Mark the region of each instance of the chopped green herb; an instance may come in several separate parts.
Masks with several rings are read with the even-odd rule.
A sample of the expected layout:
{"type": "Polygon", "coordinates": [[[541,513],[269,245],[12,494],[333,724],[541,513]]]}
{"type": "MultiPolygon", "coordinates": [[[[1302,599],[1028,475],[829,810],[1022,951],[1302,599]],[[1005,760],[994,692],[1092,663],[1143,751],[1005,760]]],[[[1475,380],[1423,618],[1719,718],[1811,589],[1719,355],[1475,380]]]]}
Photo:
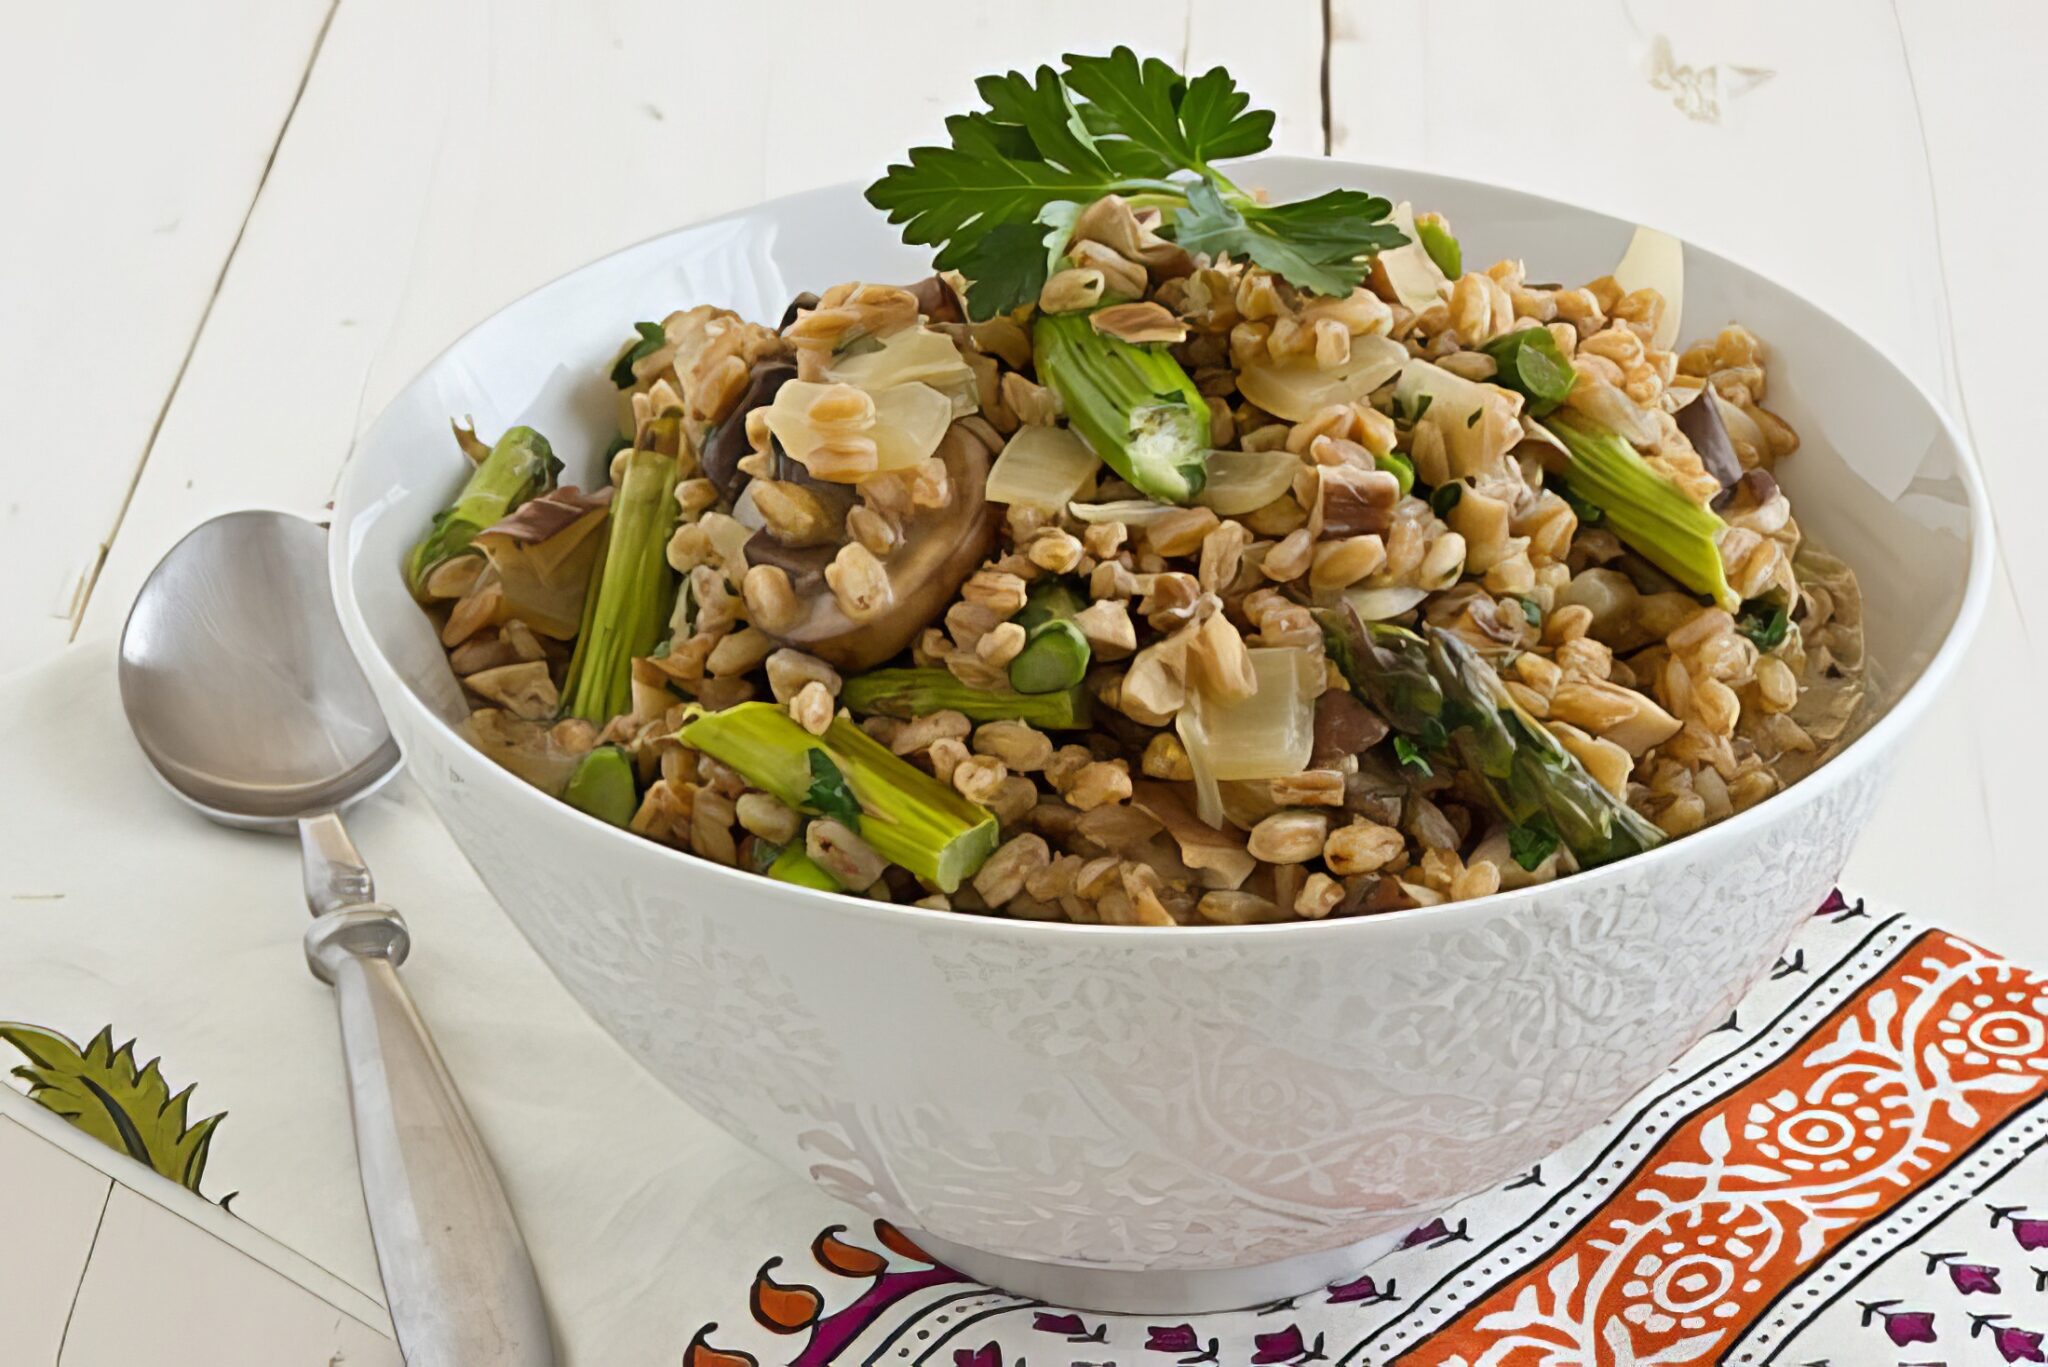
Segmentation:
{"type": "Polygon", "coordinates": [[[611,380],[618,389],[631,388],[636,382],[634,367],[637,362],[653,354],[667,344],[665,332],[660,324],[649,322],[637,322],[633,325],[640,339],[622,354],[611,372],[611,380]]]}
{"type": "Polygon", "coordinates": [[[814,748],[807,752],[810,780],[807,796],[807,805],[821,814],[838,820],[858,831],[862,810],[839,767],[824,750],[814,748]]]}
{"type": "Polygon", "coordinates": [[[1786,639],[1790,624],[1788,612],[1783,605],[1759,598],[1746,601],[1736,617],[1736,629],[1750,640],[1762,651],[1768,652],[1777,648],[1786,639]]]}
{"type": "Polygon", "coordinates": [[[1534,872],[1558,849],[1560,842],[1559,834],[1545,822],[1539,821],[1511,826],[1508,833],[1509,850],[1516,863],[1525,871],[1534,872]]]}
{"type": "Polygon", "coordinates": [[[1475,408],[1468,414],[1465,424],[1468,428],[1475,426],[1482,415],[1484,410],[1481,408],[1475,408]]]}
{"type": "Polygon", "coordinates": [[[1432,512],[1440,518],[1447,516],[1450,510],[1458,504],[1462,496],[1464,486],[1462,482],[1454,480],[1439,486],[1431,492],[1428,500],[1432,512]]]}
{"type": "Polygon", "coordinates": [[[1401,767],[1414,770],[1424,777],[1432,776],[1433,768],[1420,747],[1407,736],[1397,734],[1393,739],[1393,747],[1401,767]]]}
{"type": "Polygon", "coordinates": [[[1565,357],[1547,328],[1532,325],[1509,332],[1483,345],[1480,350],[1494,359],[1498,368],[1497,379],[1500,384],[1529,398],[1538,416],[1564,400],[1573,389],[1576,373],[1570,361],[1565,357]]]}
{"type": "Polygon", "coordinates": [[[1528,624],[1532,627],[1540,628],[1542,624],[1542,610],[1539,604],[1533,599],[1524,598],[1519,600],[1522,612],[1528,624]]]}

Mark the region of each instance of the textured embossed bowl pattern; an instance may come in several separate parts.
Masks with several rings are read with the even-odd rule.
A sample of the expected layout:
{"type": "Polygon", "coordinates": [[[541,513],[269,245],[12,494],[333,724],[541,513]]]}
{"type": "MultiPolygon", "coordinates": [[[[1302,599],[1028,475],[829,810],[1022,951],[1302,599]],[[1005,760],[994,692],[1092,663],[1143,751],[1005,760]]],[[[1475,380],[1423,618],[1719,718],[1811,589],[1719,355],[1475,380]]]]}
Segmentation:
{"type": "MultiPolygon", "coordinates": [[[[472,413],[484,430],[532,422],[588,484],[611,428],[609,361],[631,320],[706,301],[772,320],[795,292],[845,279],[911,279],[926,266],[847,185],[795,196],[669,234],[599,261],[518,301],[457,342],[408,387],[357,444],[337,499],[332,567],[343,624],[420,784],[496,898],[589,1013],[670,1088],[734,1135],[860,1208],[917,1232],[970,1273],[1072,1304],[1163,1310],[1246,1304],[1346,1272],[1418,1220],[1525,1167],[1607,1114],[1723,1018],[1837,877],[1881,790],[1892,752],[1952,665],[1981,610],[1990,568],[1988,517],[1971,454],[1936,406],[1879,351],[1794,294],[1698,247],[1687,247],[1687,334],[1740,318],[1774,346],[1773,401],[1805,438],[1781,473],[1810,536],[1857,567],[1865,587],[1875,710],[1864,734],[1819,773],[1744,814],[1646,855],[1552,884],[1447,907],[1322,923],[1170,930],[1021,923],[884,905],[772,883],[640,840],[555,802],[493,765],[457,734],[461,692],[396,570],[406,547],[463,476],[446,417],[472,413]]],[[[1245,173],[1283,196],[1355,184],[1447,212],[1475,261],[1517,254],[1544,278],[1592,278],[1617,259],[1631,225],[1532,195],[1443,177],[1313,159],[1267,158],[1245,173]]]]}

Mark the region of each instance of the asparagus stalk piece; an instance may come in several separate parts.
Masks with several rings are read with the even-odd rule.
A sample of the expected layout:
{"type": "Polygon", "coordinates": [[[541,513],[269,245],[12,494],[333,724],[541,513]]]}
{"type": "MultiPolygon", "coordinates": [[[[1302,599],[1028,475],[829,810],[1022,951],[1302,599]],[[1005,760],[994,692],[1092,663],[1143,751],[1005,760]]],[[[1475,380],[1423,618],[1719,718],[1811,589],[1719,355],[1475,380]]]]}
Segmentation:
{"type": "Polygon", "coordinates": [[[1068,619],[1088,606],[1086,596],[1064,579],[1050,578],[1035,585],[1024,608],[1012,619],[1027,629],[1026,647],[1011,662],[1008,672],[1012,688],[1023,694],[1044,694],[1070,689],[1081,683],[1092,659],[1092,649],[1084,633],[1068,619]]]}
{"type": "Polygon", "coordinates": [[[1541,420],[1563,443],[1570,454],[1561,473],[1571,494],[1602,509],[1606,523],[1623,542],[1689,589],[1709,597],[1731,613],[1740,607],[1741,599],[1729,585],[1715,537],[1726,528],[1721,519],[1652,469],[1625,439],[1568,410],[1560,410],[1541,420]]]}
{"type": "Polygon", "coordinates": [[[1581,867],[1591,867],[1654,847],[1665,838],[1660,830],[1596,782],[1547,729],[1515,703],[1492,668],[1457,635],[1429,628],[1425,638],[1400,627],[1360,623],[1355,614],[1341,608],[1320,613],[1328,651],[1357,693],[1399,733],[1419,743],[1433,757],[1450,759],[1479,779],[1499,814],[1519,827],[1552,832],[1570,850],[1581,867]]]}
{"type": "Polygon", "coordinates": [[[577,809],[616,826],[627,826],[637,809],[638,797],[631,758],[621,747],[606,745],[588,751],[572,771],[563,794],[564,800],[577,809]]]}
{"type": "Polygon", "coordinates": [[[678,733],[682,742],[722,761],[757,786],[794,808],[854,825],[876,852],[950,894],[978,870],[999,843],[998,822],[988,811],[886,749],[845,718],[835,719],[822,737],[812,735],[773,703],[751,702],[694,717],[678,733]]]}
{"type": "Polygon", "coordinates": [[[631,661],[652,651],[666,630],[675,593],[675,577],[665,553],[679,513],[673,495],[678,473],[676,457],[652,449],[627,452],[613,502],[606,546],[593,573],[582,622],[563,690],[563,714],[601,725],[631,706],[631,661]]]}
{"type": "Polygon", "coordinates": [[[943,667],[879,669],[845,679],[840,700],[855,713],[908,719],[942,710],[957,710],[975,722],[1016,718],[1044,730],[1084,730],[1091,722],[1091,698],[1079,683],[1056,691],[1037,693],[975,689],[963,684],[943,667]]]}
{"type": "Polygon", "coordinates": [[[1086,313],[1040,314],[1033,327],[1033,355],[1038,379],[1059,394],[1071,428],[1121,477],[1152,499],[1182,505],[1199,493],[1205,482],[1210,426],[1209,408],[1196,385],[1163,344],[1135,344],[1095,332],[1086,313]]]}
{"type": "Polygon", "coordinates": [[[830,891],[840,891],[840,884],[822,867],[809,857],[801,840],[796,840],[785,846],[766,870],[769,877],[801,886],[830,891]]]}
{"type": "Polygon", "coordinates": [[[496,523],[531,496],[551,489],[562,465],[543,436],[528,426],[510,427],[474,469],[454,502],[435,516],[426,534],[408,555],[405,571],[408,586],[417,597],[423,594],[427,575],[444,562],[470,551],[474,536],[496,523]]]}

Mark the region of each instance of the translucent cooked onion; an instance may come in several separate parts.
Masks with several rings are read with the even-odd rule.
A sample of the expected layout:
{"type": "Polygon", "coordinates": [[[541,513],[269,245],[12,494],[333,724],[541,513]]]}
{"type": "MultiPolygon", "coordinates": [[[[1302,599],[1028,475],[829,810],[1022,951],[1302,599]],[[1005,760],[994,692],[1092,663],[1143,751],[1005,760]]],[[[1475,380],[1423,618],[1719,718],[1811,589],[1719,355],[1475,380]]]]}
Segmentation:
{"type": "Polygon", "coordinates": [[[1435,425],[1443,439],[1451,477],[1460,479],[1497,472],[1506,453],[1525,436],[1519,420],[1520,397],[1497,387],[1470,380],[1425,361],[1413,360],[1404,366],[1394,392],[1397,412],[1422,413],[1418,421],[1435,425]]]}
{"type": "Polygon", "coordinates": [[[1611,274],[1615,284],[1626,294],[1644,288],[1654,289],[1662,298],[1664,307],[1649,344],[1657,350],[1669,350],[1678,339],[1683,301],[1684,270],[1682,242],[1672,235],[1639,225],[1624,255],[1611,274]]]}
{"type": "Polygon", "coordinates": [[[1071,503],[1068,512],[1078,520],[1085,523],[1120,522],[1130,527],[1140,528],[1149,526],[1184,511],[1179,507],[1143,499],[1127,499],[1098,503],[1071,503]]]}
{"type": "Polygon", "coordinates": [[[1426,590],[1412,587],[1385,587],[1381,588],[1360,588],[1347,590],[1343,596],[1363,622],[1387,621],[1411,611],[1428,596],[1426,590]]]}
{"type": "Polygon", "coordinates": [[[1063,427],[1023,426],[1012,436],[988,473],[985,496],[988,501],[1005,504],[1024,504],[1056,512],[1069,503],[1091,483],[1101,461],[1076,434],[1063,427]]]}
{"type": "Polygon", "coordinates": [[[907,383],[923,383],[947,395],[953,403],[955,417],[977,410],[975,375],[949,336],[923,327],[909,327],[883,338],[873,349],[836,358],[823,372],[828,381],[848,383],[877,394],[884,389],[907,383]]]}
{"type": "Polygon", "coordinates": [[[1284,449],[1264,452],[1211,452],[1207,459],[1207,481],[1197,501],[1225,517],[1241,516],[1266,506],[1289,492],[1303,464],[1298,457],[1284,449]]]}
{"type": "Polygon", "coordinates": [[[1574,388],[1566,402],[1567,406],[1583,414],[1597,424],[1617,434],[1638,448],[1647,449],[1655,446],[1659,437],[1657,425],[1652,418],[1620,389],[1604,381],[1589,378],[1574,388]]]}
{"type": "Polygon", "coordinates": [[[1450,283],[1423,246],[1410,203],[1405,201],[1396,205],[1389,219],[1408,239],[1406,245],[1378,253],[1376,263],[1384,269],[1388,281],[1402,305],[1414,312],[1419,312],[1440,301],[1450,283]]]}
{"type": "Polygon", "coordinates": [[[1270,414],[1291,422],[1304,420],[1326,405],[1361,401],[1401,371],[1409,356],[1404,346],[1384,336],[1360,336],[1351,338],[1351,358],[1343,365],[1329,370],[1318,369],[1310,359],[1247,367],[1238,373],[1238,388],[1245,398],[1270,414]]]}
{"type": "MultiPolygon", "coordinates": [[[[946,395],[921,382],[906,382],[889,386],[871,395],[875,410],[874,426],[854,434],[875,441],[879,470],[907,469],[931,455],[937,448],[953,418],[953,405],[946,395]]],[[[827,440],[845,434],[823,431],[810,422],[809,409],[827,386],[793,379],[782,386],[768,410],[768,426],[789,456],[809,466],[811,453],[827,440]]]]}
{"type": "Polygon", "coordinates": [[[1226,816],[1219,781],[1283,777],[1306,770],[1313,751],[1315,699],[1326,683],[1321,655],[1298,647],[1255,648],[1248,652],[1258,687],[1249,699],[1220,701],[1194,690],[1176,718],[1176,728],[1189,758],[1198,798],[1198,815],[1212,826],[1221,826],[1226,816]]]}

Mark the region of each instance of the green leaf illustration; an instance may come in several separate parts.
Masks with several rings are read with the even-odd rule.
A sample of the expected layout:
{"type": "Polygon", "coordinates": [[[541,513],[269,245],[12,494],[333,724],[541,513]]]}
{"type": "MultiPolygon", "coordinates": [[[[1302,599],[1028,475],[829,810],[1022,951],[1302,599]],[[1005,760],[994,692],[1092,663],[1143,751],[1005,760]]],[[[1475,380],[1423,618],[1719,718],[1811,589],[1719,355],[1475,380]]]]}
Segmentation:
{"type": "Polygon", "coordinates": [[[172,1095],[155,1059],[137,1069],[133,1040],[114,1048],[111,1026],[105,1027],[82,1049],[62,1033],[23,1023],[0,1022],[0,1036],[30,1061],[11,1072],[29,1083],[28,1097],[92,1136],[198,1193],[214,1131],[226,1114],[219,1113],[187,1126],[187,1105],[193,1086],[172,1095]]]}

